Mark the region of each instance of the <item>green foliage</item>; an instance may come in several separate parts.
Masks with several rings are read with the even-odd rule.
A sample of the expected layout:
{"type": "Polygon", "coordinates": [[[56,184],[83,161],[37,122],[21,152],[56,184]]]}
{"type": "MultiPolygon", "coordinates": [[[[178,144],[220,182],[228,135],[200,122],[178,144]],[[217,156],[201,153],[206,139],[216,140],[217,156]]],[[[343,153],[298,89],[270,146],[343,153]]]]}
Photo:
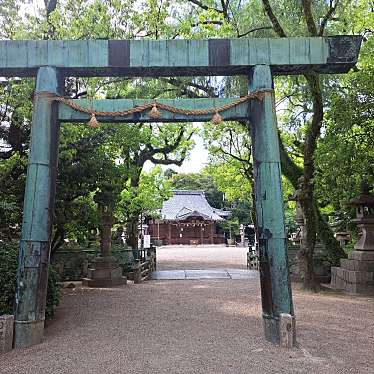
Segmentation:
{"type": "MultiPolygon", "coordinates": [[[[0,315],[5,314],[12,314],[14,302],[16,287],[18,256],[18,242],[8,242],[6,243],[0,243],[0,291],[1,289],[0,298],[0,315]]],[[[46,318],[51,318],[54,314],[56,308],[60,302],[61,292],[58,273],[56,271],[52,266],[49,266],[48,273],[48,283],[46,303],[46,318]]]]}
{"type": "Polygon", "coordinates": [[[171,195],[171,181],[165,178],[160,166],[156,166],[148,173],[142,172],[140,176],[139,185],[135,188],[128,183],[125,187],[121,194],[121,199],[117,213],[121,220],[128,221],[135,214],[140,214],[155,218],[158,214],[158,211],[162,206],[163,201],[167,200],[171,195]]]}
{"type": "Polygon", "coordinates": [[[62,295],[60,283],[60,277],[58,273],[55,268],[51,265],[49,265],[48,270],[48,280],[47,289],[46,304],[45,315],[46,319],[52,318],[58,305],[59,305],[62,295]]]}
{"type": "Polygon", "coordinates": [[[217,225],[221,231],[225,233],[226,237],[231,238],[229,239],[234,239],[236,235],[240,234],[240,225],[239,221],[237,217],[233,217],[225,221],[219,222],[218,221],[217,225]]]}
{"type": "Polygon", "coordinates": [[[361,180],[365,178],[374,183],[374,83],[372,78],[374,73],[374,62],[372,57],[374,53],[374,39],[370,38],[363,46],[359,66],[359,71],[350,73],[341,78],[341,85],[332,88],[331,103],[326,114],[326,130],[319,144],[316,161],[317,167],[317,190],[319,198],[323,205],[330,205],[331,210],[342,211],[350,211],[347,205],[350,199],[358,193],[361,180]]]}
{"type": "Polygon", "coordinates": [[[0,315],[5,314],[13,314],[13,304],[15,295],[16,287],[17,262],[18,250],[18,246],[14,243],[5,245],[4,243],[0,243],[0,309],[0,315]]]}
{"type": "Polygon", "coordinates": [[[230,220],[234,227],[240,224],[247,224],[252,223],[251,210],[253,209],[252,204],[252,185],[253,181],[251,155],[251,142],[248,129],[243,124],[231,122],[226,122],[218,126],[210,124],[205,124],[202,133],[206,145],[210,153],[209,165],[205,168],[205,173],[211,176],[217,189],[224,195],[224,208],[228,209],[232,212],[230,220]]]}
{"type": "Polygon", "coordinates": [[[23,198],[23,194],[25,183],[26,158],[17,152],[9,158],[0,162],[0,239],[9,240],[17,235],[18,227],[21,220],[23,198]]]}
{"type": "Polygon", "coordinates": [[[206,168],[206,172],[210,175],[218,189],[220,191],[224,194],[225,199],[227,203],[233,203],[238,201],[251,202],[251,197],[252,189],[250,180],[242,173],[242,166],[240,162],[232,158],[225,162],[219,162],[215,163],[213,162],[206,168]]]}

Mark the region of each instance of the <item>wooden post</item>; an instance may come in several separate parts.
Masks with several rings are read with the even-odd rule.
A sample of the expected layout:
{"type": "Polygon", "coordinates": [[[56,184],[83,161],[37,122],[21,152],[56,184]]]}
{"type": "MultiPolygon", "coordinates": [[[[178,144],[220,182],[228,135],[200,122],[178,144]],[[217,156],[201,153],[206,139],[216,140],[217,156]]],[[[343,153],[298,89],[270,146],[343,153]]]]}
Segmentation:
{"type": "Polygon", "coordinates": [[[168,244],[170,245],[172,244],[171,240],[172,236],[172,226],[169,220],[168,223],[168,244]]]}
{"type": "Polygon", "coordinates": [[[15,347],[27,347],[41,342],[43,337],[48,273],[48,268],[50,249],[50,238],[54,205],[56,173],[58,157],[58,147],[59,127],[57,110],[58,106],[49,99],[48,95],[60,94],[60,80],[56,69],[49,67],[41,67],[37,75],[32,124],[30,150],[24,201],[22,230],[20,246],[15,307],[15,347]]]}
{"type": "MultiPolygon", "coordinates": [[[[284,313],[294,316],[293,306],[288,268],[282,192],[279,148],[275,109],[275,100],[273,92],[268,92],[262,101],[256,100],[251,101],[249,117],[252,135],[256,209],[259,238],[260,262],[260,274],[264,328],[266,341],[280,344],[280,315],[284,313]]],[[[271,71],[269,65],[256,65],[251,70],[249,78],[251,92],[263,89],[273,89],[273,83],[271,71]]]]}

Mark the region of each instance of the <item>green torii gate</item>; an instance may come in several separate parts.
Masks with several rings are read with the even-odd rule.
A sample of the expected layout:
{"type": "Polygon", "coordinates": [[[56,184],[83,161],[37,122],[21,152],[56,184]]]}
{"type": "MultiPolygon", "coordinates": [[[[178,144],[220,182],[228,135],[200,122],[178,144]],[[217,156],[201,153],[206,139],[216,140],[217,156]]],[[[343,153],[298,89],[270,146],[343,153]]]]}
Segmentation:
{"type": "MultiPolygon", "coordinates": [[[[260,256],[260,272],[265,339],[279,344],[280,336],[280,317],[283,313],[294,316],[294,312],[288,271],[281,185],[281,172],[273,90],[273,75],[324,73],[346,73],[357,61],[361,40],[360,36],[336,36],[332,37],[309,38],[181,40],[154,41],[150,40],[23,41],[0,41],[0,76],[8,77],[17,76],[23,77],[36,76],[36,92],[34,102],[30,150],[24,205],[24,212],[20,248],[15,311],[15,347],[29,346],[41,342],[43,335],[47,278],[47,266],[49,262],[50,240],[53,213],[58,152],[59,122],[83,122],[89,119],[88,114],[75,111],[62,103],[51,100],[52,96],[63,95],[63,79],[67,76],[112,76],[141,77],[213,75],[246,75],[249,79],[249,92],[264,91],[264,99],[244,102],[221,113],[224,120],[249,120],[251,124],[255,182],[256,209],[258,224],[260,256]]],[[[161,111],[161,117],[156,119],[149,117],[149,112],[135,113],[125,118],[108,116],[97,117],[100,121],[113,122],[142,122],[209,121],[212,116],[207,114],[191,115],[161,111]]],[[[193,100],[160,100],[159,102],[181,108],[201,109],[221,106],[233,102],[228,99],[197,99],[193,100]]],[[[114,111],[126,109],[152,101],[140,100],[98,100],[88,103],[92,109],[102,111],[114,111]]],[[[75,100],[79,105],[88,107],[87,101],[75,100]]]]}

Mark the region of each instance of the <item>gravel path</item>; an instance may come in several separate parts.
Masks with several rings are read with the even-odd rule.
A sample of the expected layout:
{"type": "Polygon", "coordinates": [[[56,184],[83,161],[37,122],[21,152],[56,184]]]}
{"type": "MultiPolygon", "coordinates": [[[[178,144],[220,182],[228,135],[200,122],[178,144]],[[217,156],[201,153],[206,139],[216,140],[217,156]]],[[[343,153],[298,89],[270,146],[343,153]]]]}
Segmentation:
{"type": "Polygon", "coordinates": [[[352,297],[324,292],[317,295],[302,292],[296,289],[294,295],[300,348],[292,350],[281,349],[265,342],[262,336],[260,289],[257,280],[178,280],[174,281],[152,281],[139,285],[129,284],[123,287],[108,289],[67,289],[54,321],[47,327],[44,343],[30,348],[15,350],[0,357],[0,374],[24,373],[47,374],[72,373],[188,374],[309,373],[337,373],[374,374],[374,302],[372,298],[352,297]]]}

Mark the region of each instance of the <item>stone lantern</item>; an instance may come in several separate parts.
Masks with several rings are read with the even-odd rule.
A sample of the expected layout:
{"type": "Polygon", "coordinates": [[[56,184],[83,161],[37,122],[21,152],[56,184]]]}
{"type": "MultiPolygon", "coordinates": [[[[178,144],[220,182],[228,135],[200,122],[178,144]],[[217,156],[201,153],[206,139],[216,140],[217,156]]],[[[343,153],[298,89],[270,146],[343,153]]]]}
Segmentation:
{"type": "Polygon", "coordinates": [[[340,232],[336,232],[335,235],[336,240],[339,242],[342,247],[344,246],[351,241],[351,237],[349,232],[341,231],[340,232]]]}
{"type": "Polygon", "coordinates": [[[332,275],[331,286],[336,289],[341,289],[353,293],[374,293],[374,196],[369,192],[370,188],[367,182],[361,182],[361,194],[350,201],[350,205],[356,206],[356,218],[353,220],[357,225],[360,231],[359,239],[356,244],[353,251],[348,254],[348,259],[341,259],[341,267],[332,267],[331,271],[332,275]]]}

